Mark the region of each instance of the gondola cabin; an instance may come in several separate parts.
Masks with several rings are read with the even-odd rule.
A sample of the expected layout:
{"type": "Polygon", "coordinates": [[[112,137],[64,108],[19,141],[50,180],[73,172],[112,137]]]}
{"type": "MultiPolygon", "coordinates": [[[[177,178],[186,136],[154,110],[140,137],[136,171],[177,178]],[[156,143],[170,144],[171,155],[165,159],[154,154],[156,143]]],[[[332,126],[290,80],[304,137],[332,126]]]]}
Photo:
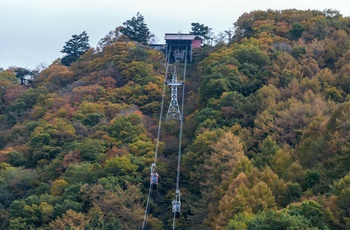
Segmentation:
{"type": "Polygon", "coordinates": [[[179,218],[180,217],[181,203],[180,201],[174,201],[172,202],[173,208],[173,215],[175,218],[179,218]]]}
{"type": "Polygon", "coordinates": [[[168,59],[168,63],[172,64],[175,62],[182,62],[186,61],[188,62],[192,62],[192,55],[193,47],[200,47],[200,45],[198,45],[198,39],[195,38],[195,35],[191,34],[173,33],[166,33],[165,35],[166,47],[166,54],[168,59]]]}
{"type": "Polygon", "coordinates": [[[156,190],[158,189],[159,177],[158,173],[156,171],[156,163],[152,163],[151,167],[150,180],[150,185],[152,190],[156,190]]]}
{"type": "Polygon", "coordinates": [[[175,218],[179,218],[180,216],[181,206],[180,191],[178,190],[176,190],[176,195],[175,200],[172,201],[172,209],[173,215],[175,218]]]}
{"type": "Polygon", "coordinates": [[[152,190],[156,190],[158,189],[158,185],[159,179],[158,173],[151,173],[150,177],[150,181],[152,190]]]}

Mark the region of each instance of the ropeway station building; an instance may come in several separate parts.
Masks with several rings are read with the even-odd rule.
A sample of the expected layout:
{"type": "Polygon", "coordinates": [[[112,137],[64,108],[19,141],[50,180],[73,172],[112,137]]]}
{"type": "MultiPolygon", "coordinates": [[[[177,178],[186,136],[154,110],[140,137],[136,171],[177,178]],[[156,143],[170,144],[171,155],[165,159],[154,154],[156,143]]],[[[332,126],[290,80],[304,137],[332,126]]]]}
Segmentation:
{"type": "Polygon", "coordinates": [[[188,62],[192,62],[192,58],[193,50],[199,48],[201,48],[202,42],[201,38],[199,38],[192,34],[176,33],[166,33],[164,38],[166,42],[166,44],[151,44],[150,47],[157,50],[162,51],[164,52],[166,56],[169,55],[169,63],[179,62],[183,62],[185,58],[185,50],[188,50],[187,54],[187,58],[188,62]]]}

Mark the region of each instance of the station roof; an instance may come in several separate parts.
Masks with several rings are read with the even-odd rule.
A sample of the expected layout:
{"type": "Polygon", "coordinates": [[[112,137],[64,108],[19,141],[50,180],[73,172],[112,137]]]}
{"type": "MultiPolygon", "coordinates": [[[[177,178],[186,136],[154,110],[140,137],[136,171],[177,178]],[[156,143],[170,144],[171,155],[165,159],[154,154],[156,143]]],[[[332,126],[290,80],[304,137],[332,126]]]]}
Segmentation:
{"type": "Polygon", "coordinates": [[[165,39],[166,40],[193,40],[195,39],[195,35],[191,34],[174,33],[167,33],[166,32],[164,40],[165,39]]]}

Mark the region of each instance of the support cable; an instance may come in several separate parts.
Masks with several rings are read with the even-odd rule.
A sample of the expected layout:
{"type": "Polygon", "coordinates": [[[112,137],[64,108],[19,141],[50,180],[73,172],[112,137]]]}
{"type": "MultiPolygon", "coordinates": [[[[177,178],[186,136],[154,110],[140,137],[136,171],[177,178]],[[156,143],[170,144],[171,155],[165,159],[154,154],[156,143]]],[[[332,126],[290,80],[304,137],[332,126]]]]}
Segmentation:
{"type": "MultiPolygon", "coordinates": [[[[161,128],[163,114],[164,102],[165,98],[166,82],[167,77],[168,73],[170,56],[171,51],[171,47],[170,46],[169,51],[166,57],[166,71],[164,79],[162,96],[161,107],[159,119],[158,129],[157,134],[156,147],[155,151],[154,162],[151,167],[151,172],[153,168],[154,167],[155,170],[155,168],[157,160],[159,147],[159,143],[161,128]]],[[[149,213],[150,199],[150,198],[152,194],[152,184],[150,183],[149,191],[146,205],[143,223],[142,228],[142,230],[145,230],[147,223],[147,218],[149,213]]]]}
{"type": "Polygon", "coordinates": [[[150,182],[150,185],[148,195],[146,206],[145,211],[144,217],[143,221],[142,230],[144,230],[147,224],[147,219],[149,210],[149,206],[150,198],[152,194],[152,190],[151,186],[152,186],[150,182]]]}
{"type": "MultiPolygon", "coordinates": [[[[183,74],[183,78],[182,97],[181,110],[180,129],[179,139],[178,154],[177,174],[176,181],[176,200],[180,201],[180,196],[179,185],[180,175],[181,155],[182,137],[182,133],[184,117],[184,108],[185,90],[186,70],[187,65],[187,61],[188,45],[186,45],[185,57],[183,74]]],[[[176,218],[175,212],[174,211],[173,220],[173,230],[175,230],[175,226],[176,218]]]]}
{"type": "Polygon", "coordinates": [[[168,73],[169,65],[170,56],[171,48],[169,48],[169,53],[168,53],[166,58],[167,60],[166,67],[166,71],[163,84],[162,100],[161,105],[161,109],[159,119],[158,131],[157,135],[156,146],[154,162],[155,164],[157,160],[158,151],[159,147],[159,143],[161,128],[162,121],[163,115],[164,101],[165,97],[166,83],[168,73]]]}

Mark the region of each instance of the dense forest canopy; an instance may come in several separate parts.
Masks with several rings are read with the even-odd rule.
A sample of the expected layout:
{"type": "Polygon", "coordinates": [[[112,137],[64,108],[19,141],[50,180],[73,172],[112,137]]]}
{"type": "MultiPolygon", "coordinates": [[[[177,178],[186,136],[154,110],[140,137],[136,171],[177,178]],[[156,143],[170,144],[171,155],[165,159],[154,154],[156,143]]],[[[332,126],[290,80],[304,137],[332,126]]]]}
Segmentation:
{"type": "MultiPolygon", "coordinates": [[[[194,62],[189,64],[186,88],[184,117],[183,154],[180,183],[182,208],[176,229],[349,229],[350,223],[350,17],[344,17],[336,10],[290,10],[254,11],[242,14],[234,24],[234,33],[228,32],[230,40],[219,39],[216,45],[204,45],[193,53],[194,62]]],[[[141,229],[149,183],[149,173],[155,150],[165,71],[165,59],[163,54],[148,47],[145,41],[133,41],[120,26],[101,40],[97,49],[90,48],[66,66],[58,60],[38,73],[19,68],[0,70],[0,229],[141,229]]],[[[161,179],[158,191],[152,197],[147,229],[170,229],[172,225],[171,202],[175,188],[177,145],[179,138],[179,122],[165,120],[162,125],[157,169],[161,179]]],[[[164,101],[169,104],[169,92],[164,101]]]]}

